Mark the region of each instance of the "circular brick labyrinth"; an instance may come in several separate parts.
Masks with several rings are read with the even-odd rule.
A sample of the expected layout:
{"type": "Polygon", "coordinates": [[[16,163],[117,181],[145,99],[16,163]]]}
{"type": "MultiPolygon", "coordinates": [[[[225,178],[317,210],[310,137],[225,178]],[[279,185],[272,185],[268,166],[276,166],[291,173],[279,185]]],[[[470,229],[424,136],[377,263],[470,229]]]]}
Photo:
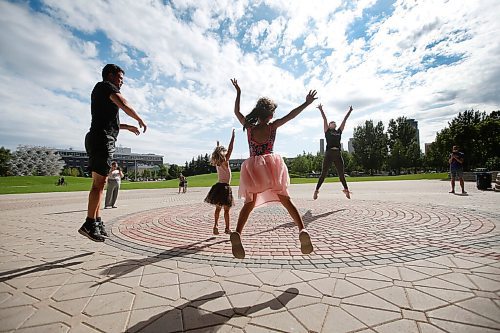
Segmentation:
{"type": "MultiPolygon", "coordinates": [[[[253,210],[242,237],[247,257],[243,260],[233,259],[228,235],[223,234],[224,226],[222,213],[219,223],[220,236],[212,236],[213,216],[213,207],[204,203],[173,206],[134,214],[111,221],[113,237],[106,242],[124,250],[148,255],[158,259],[173,258],[182,261],[209,263],[214,265],[289,268],[312,268],[339,267],[384,264],[430,258],[446,254],[467,253],[498,258],[498,254],[489,251],[490,246],[500,244],[500,236],[492,222],[500,217],[496,215],[463,209],[438,206],[425,206],[367,201],[343,202],[303,200],[294,200],[311,236],[315,250],[313,254],[306,256],[301,254],[298,238],[298,230],[285,210],[279,204],[253,210]]],[[[235,227],[241,203],[231,209],[231,229],[235,227]]]]}

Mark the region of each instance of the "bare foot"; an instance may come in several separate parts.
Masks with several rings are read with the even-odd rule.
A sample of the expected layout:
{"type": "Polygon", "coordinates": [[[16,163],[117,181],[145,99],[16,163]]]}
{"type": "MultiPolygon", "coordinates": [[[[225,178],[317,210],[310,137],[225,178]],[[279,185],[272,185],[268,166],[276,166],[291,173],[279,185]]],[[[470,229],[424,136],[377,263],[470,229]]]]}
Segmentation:
{"type": "Polygon", "coordinates": [[[313,199],[315,200],[319,197],[318,196],[319,191],[317,190],[316,189],[313,195],[313,199]]]}
{"type": "Polygon", "coordinates": [[[350,195],[351,193],[348,189],[344,189],[343,192],[348,199],[350,199],[350,195]]]}

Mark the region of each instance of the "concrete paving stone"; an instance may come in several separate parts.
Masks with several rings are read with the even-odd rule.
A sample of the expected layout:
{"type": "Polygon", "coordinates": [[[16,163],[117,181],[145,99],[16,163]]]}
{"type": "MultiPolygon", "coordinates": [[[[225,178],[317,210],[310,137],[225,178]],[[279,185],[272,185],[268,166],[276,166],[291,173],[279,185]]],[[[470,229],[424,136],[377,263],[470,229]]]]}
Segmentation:
{"type": "Polygon", "coordinates": [[[346,280],[353,283],[361,288],[369,291],[384,288],[390,286],[392,286],[392,281],[384,281],[368,279],[359,278],[355,278],[348,277],[346,280]]]}
{"type": "Polygon", "coordinates": [[[72,299],[83,298],[91,296],[95,293],[99,286],[94,283],[88,282],[83,283],[77,283],[73,284],[65,285],[59,288],[56,293],[51,297],[57,301],[62,301],[72,299]]]}
{"type": "Polygon", "coordinates": [[[90,297],[86,298],[82,298],[74,299],[64,301],[52,302],[50,306],[70,316],[76,316],[82,313],[84,309],[90,300],[92,298],[90,297]]]}
{"type": "Polygon", "coordinates": [[[421,273],[405,266],[406,267],[398,267],[401,278],[403,281],[412,282],[428,278],[431,277],[427,274],[421,273]]]}
{"type": "Polygon", "coordinates": [[[207,328],[213,326],[225,324],[229,318],[216,313],[214,313],[199,309],[189,306],[182,309],[182,315],[184,327],[183,326],[184,330],[190,330],[194,329],[207,328]]]}
{"type": "Polygon", "coordinates": [[[454,305],[449,305],[439,309],[433,310],[427,313],[428,317],[431,318],[445,320],[462,323],[470,325],[481,326],[491,328],[500,329],[500,322],[497,322],[467,310],[454,305]]]}
{"type": "Polygon", "coordinates": [[[308,333],[307,329],[302,325],[288,312],[279,312],[252,318],[250,323],[274,330],[277,330],[285,332],[301,332],[308,333]]]}
{"type": "Polygon", "coordinates": [[[427,294],[418,290],[414,289],[407,288],[406,291],[411,308],[412,309],[420,311],[426,311],[447,305],[447,302],[433,296],[427,294]]]}
{"type": "Polygon", "coordinates": [[[326,278],[308,281],[307,283],[312,287],[321,293],[322,295],[327,296],[332,296],[335,288],[336,279],[328,277],[326,278]]]}
{"type": "Polygon", "coordinates": [[[476,296],[472,292],[468,291],[467,292],[463,291],[452,290],[446,289],[432,288],[417,286],[414,288],[425,293],[432,295],[445,301],[452,303],[466,299],[476,296]]]}
{"type": "Polygon", "coordinates": [[[92,327],[104,332],[109,333],[120,333],[125,331],[126,323],[129,316],[129,312],[117,312],[119,313],[114,313],[97,316],[92,316],[84,320],[84,323],[92,327]]]}
{"type": "Polygon", "coordinates": [[[132,289],[130,287],[126,286],[125,286],[111,282],[103,282],[99,284],[99,286],[94,295],[100,295],[111,294],[119,292],[124,292],[129,291],[132,289]]]}
{"type": "Polygon", "coordinates": [[[133,301],[132,310],[154,307],[169,306],[172,302],[165,298],[158,296],[154,294],[142,291],[143,292],[135,292],[135,296],[133,301]]]}
{"type": "Polygon", "coordinates": [[[17,306],[28,305],[32,305],[38,302],[39,302],[39,300],[28,295],[24,293],[17,292],[12,295],[13,294],[8,294],[8,297],[1,303],[0,304],[0,309],[4,308],[8,308],[17,306]]]}
{"type": "Polygon", "coordinates": [[[374,330],[379,333],[390,333],[394,332],[415,333],[421,333],[418,328],[417,323],[411,320],[404,319],[400,319],[402,320],[399,320],[388,323],[374,327],[374,330]]]}
{"type": "Polygon", "coordinates": [[[424,312],[410,310],[406,309],[402,309],[403,318],[421,322],[426,322],[428,321],[424,312]]]}
{"type": "Polygon", "coordinates": [[[340,307],[329,307],[323,326],[323,332],[340,333],[349,332],[363,329],[368,327],[360,321],[340,307]]]}
{"type": "Polygon", "coordinates": [[[425,279],[413,282],[414,287],[415,286],[422,286],[436,288],[449,290],[462,291],[468,291],[469,289],[460,285],[450,282],[446,281],[443,279],[432,277],[433,278],[425,279]]]}
{"type": "Polygon", "coordinates": [[[262,297],[265,293],[261,291],[253,291],[237,294],[227,296],[234,310],[235,309],[244,309],[236,312],[240,314],[244,314],[252,305],[256,304],[262,297]]]}
{"type": "Polygon", "coordinates": [[[180,284],[180,294],[182,298],[189,299],[194,299],[200,297],[200,295],[209,295],[213,293],[222,291],[220,284],[208,281],[202,281],[198,282],[194,282],[186,284],[180,284]]]}
{"type": "Polygon", "coordinates": [[[468,310],[475,313],[488,318],[494,321],[500,322],[500,308],[497,307],[494,301],[486,298],[477,297],[475,298],[456,303],[456,305],[460,307],[468,310]]]}
{"type": "Polygon", "coordinates": [[[177,273],[169,272],[165,272],[163,273],[146,275],[141,278],[140,286],[147,288],[152,288],[164,286],[173,285],[179,284],[179,277],[177,273]]]}
{"type": "Polygon", "coordinates": [[[332,296],[340,298],[344,298],[355,295],[361,294],[366,292],[367,291],[359,287],[348,281],[344,280],[338,279],[335,286],[335,289],[332,296]]]}
{"type": "Polygon", "coordinates": [[[494,329],[486,327],[480,326],[475,326],[467,324],[449,321],[450,320],[431,319],[432,324],[438,327],[446,332],[461,333],[491,333],[498,332],[498,329],[494,329]]]}
{"type": "Polygon", "coordinates": [[[8,308],[0,310],[0,314],[1,330],[6,331],[13,330],[19,327],[31,316],[35,313],[37,309],[32,306],[20,306],[18,307],[8,308]]]}
{"type": "Polygon", "coordinates": [[[488,291],[495,292],[499,290],[500,290],[500,283],[499,281],[491,280],[491,279],[476,275],[468,275],[469,279],[476,285],[478,286],[480,290],[484,291],[488,291]]]}
{"type": "Polygon", "coordinates": [[[493,299],[500,299],[500,296],[496,294],[493,292],[486,292],[477,290],[473,290],[473,292],[476,296],[481,297],[493,299]]]}
{"type": "Polygon", "coordinates": [[[239,293],[252,291],[257,290],[259,290],[259,287],[255,286],[248,285],[240,283],[236,283],[231,281],[223,281],[219,283],[222,288],[226,293],[228,295],[236,294],[239,293]]]}
{"type": "Polygon", "coordinates": [[[401,318],[401,312],[395,312],[362,306],[346,304],[341,304],[340,307],[355,317],[360,321],[364,323],[368,326],[372,326],[391,321],[401,318]]]}
{"type": "Polygon", "coordinates": [[[275,287],[275,290],[278,291],[284,292],[290,288],[294,288],[298,290],[300,295],[308,296],[313,297],[320,299],[323,296],[321,292],[312,287],[309,283],[305,282],[300,282],[298,283],[293,283],[286,285],[275,287]]]}
{"type": "Polygon", "coordinates": [[[419,322],[417,322],[417,324],[420,330],[420,333],[446,333],[446,332],[439,328],[429,323],[419,322]]]}
{"type": "Polygon", "coordinates": [[[90,316],[96,316],[126,311],[128,311],[131,309],[134,298],[133,294],[129,292],[119,292],[117,293],[109,294],[97,296],[92,297],[92,298],[85,308],[84,313],[90,316]]]}
{"type": "Polygon", "coordinates": [[[243,275],[233,276],[225,278],[228,282],[229,281],[246,285],[259,287],[263,284],[262,283],[254,274],[245,274],[243,275]]]}
{"type": "Polygon", "coordinates": [[[483,265],[482,263],[478,263],[473,261],[461,258],[455,257],[450,258],[450,260],[459,268],[470,269],[479,267],[483,265]]]}
{"type": "Polygon", "coordinates": [[[189,306],[220,315],[230,318],[234,316],[235,312],[232,307],[227,297],[220,292],[220,296],[210,299],[189,302],[189,306]]]}
{"type": "Polygon", "coordinates": [[[33,327],[19,328],[21,329],[16,330],[16,332],[21,333],[64,333],[69,332],[70,328],[69,326],[63,323],[53,323],[51,324],[33,327]]]}
{"type": "Polygon", "coordinates": [[[342,304],[347,304],[363,306],[375,308],[379,308],[384,310],[393,311],[399,311],[399,307],[392,304],[377,296],[370,293],[364,293],[362,294],[345,298],[342,299],[342,304]]]}
{"type": "Polygon", "coordinates": [[[25,327],[40,326],[53,323],[64,322],[68,321],[70,318],[70,316],[62,312],[50,307],[44,307],[39,309],[23,323],[21,327],[25,327]]]}
{"type": "Polygon", "coordinates": [[[410,308],[410,304],[404,288],[396,286],[391,286],[389,287],[372,291],[372,293],[378,296],[388,302],[395,305],[400,308],[410,308]]]}

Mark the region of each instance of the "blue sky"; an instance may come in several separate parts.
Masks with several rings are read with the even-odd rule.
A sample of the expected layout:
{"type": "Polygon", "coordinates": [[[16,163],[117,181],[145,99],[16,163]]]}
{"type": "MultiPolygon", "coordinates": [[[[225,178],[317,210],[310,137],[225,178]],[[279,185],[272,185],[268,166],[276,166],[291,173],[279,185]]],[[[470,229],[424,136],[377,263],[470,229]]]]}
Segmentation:
{"type": "MultiPolygon", "coordinates": [[[[183,163],[196,155],[211,152],[217,140],[228,142],[233,126],[237,129],[234,158],[248,157],[247,139],[233,113],[235,92],[228,79],[237,78],[242,90],[242,113],[247,114],[260,96],[269,96],[278,103],[277,117],[281,117],[303,101],[310,88],[318,91],[319,101],[278,131],[275,151],[290,158],[304,151],[316,153],[323,135],[321,117],[315,106],[322,102],[329,120],[341,122],[350,104],[354,109],[342,137],[345,148],[355,127],[370,119],[388,124],[390,119],[403,116],[419,121],[420,143],[432,142],[437,132],[460,112],[471,108],[488,112],[500,109],[500,63],[497,59],[500,52],[500,2],[494,0],[470,1],[358,0],[237,1],[231,0],[205,1],[134,1],[36,0],[36,1],[0,1],[0,113],[0,145],[15,150],[18,144],[44,145],[49,147],[83,149],[83,139],[90,123],[90,93],[105,63],[116,63],[126,70],[126,77],[122,92],[148,124],[148,132],[137,137],[127,132],[121,132],[117,143],[136,152],[162,154],[166,163],[183,163]]],[[[123,112],[121,122],[135,124],[123,112]]]]}

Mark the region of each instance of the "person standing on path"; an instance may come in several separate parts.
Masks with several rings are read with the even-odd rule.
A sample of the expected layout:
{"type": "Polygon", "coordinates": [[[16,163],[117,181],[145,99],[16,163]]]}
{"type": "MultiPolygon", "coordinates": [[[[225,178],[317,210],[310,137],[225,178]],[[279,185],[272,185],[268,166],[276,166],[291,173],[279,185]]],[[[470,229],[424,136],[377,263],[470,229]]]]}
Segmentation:
{"type": "Polygon", "coordinates": [[[340,180],[344,188],[343,192],[349,200],[350,198],[350,194],[345,177],[344,170],[344,162],[341,153],[341,135],[344,129],[345,124],[353,109],[351,105],[339,128],[336,130],[336,123],[332,121],[328,123],[327,118],[320,103],[317,108],[320,110],[323,119],[324,131],[327,145],[322,166],[322,172],[318,181],[315,191],[313,195],[313,199],[316,200],[318,196],[320,187],[322,185],[330,167],[334,164],[336,168],[340,180]]]}
{"type": "Polygon", "coordinates": [[[79,230],[79,233],[96,242],[102,242],[108,235],[100,216],[100,206],[107,177],[111,167],[111,161],[115,148],[115,143],[120,130],[125,129],[137,135],[141,134],[139,128],[145,132],[147,128],[146,124],[120,92],[125,71],[115,64],[107,64],[102,71],[102,81],[96,84],[91,94],[91,124],[89,132],[85,135],[85,146],[89,159],[89,169],[92,174],[92,186],[89,194],[88,203],[87,218],[79,230]],[[138,122],[139,127],[120,123],[119,114],[119,109],[123,110],[126,114],[138,122]]]}
{"type": "Polygon", "coordinates": [[[459,151],[458,146],[453,146],[452,151],[449,158],[450,169],[451,185],[451,190],[449,193],[455,194],[455,181],[458,177],[461,188],[463,194],[467,194],[464,188],[463,171],[464,153],[459,151]]]}
{"type": "Polygon", "coordinates": [[[230,226],[230,209],[234,204],[234,200],[230,184],[232,176],[229,161],[233,150],[235,135],[235,130],[233,129],[229,145],[227,149],[217,141],[217,145],[211,156],[211,164],[216,167],[218,182],[212,186],[204,200],[205,202],[216,206],[214,214],[214,218],[213,235],[219,235],[218,226],[218,222],[221,210],[224,209],[225,231],[226,235],[231,233],[230,226]]]}
{"type": "Polygon", "coordinates": [[[117,162],[113,161],[111,165],[111,170],[108,175],[107,183],[107,187],[105,201],[105,208],[113,207],[111,208],[117,208],[115,205],[123,176],[124,176],[120,168],[118,167],[117,162]]]}

